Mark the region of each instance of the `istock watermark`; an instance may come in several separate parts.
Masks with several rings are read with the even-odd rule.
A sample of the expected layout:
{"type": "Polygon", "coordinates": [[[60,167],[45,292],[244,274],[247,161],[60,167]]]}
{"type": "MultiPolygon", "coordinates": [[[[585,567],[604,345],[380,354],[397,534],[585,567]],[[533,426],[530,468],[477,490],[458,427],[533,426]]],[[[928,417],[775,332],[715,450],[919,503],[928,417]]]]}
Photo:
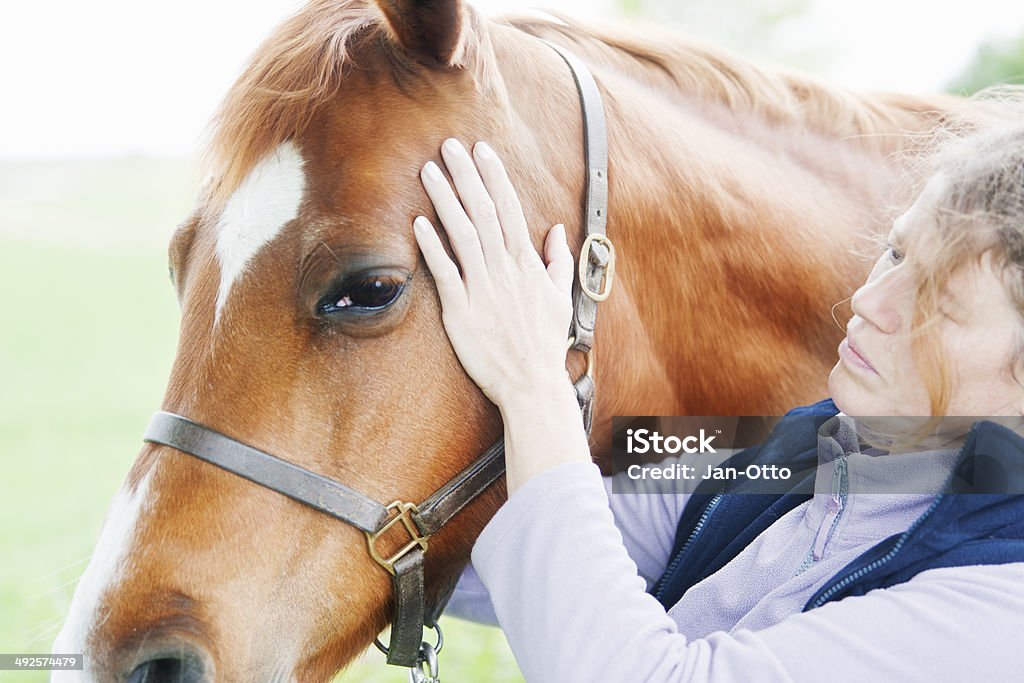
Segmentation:
{"type": "Polygon", "coordinates": [[[611,452],[612,493],[797,494],[835,493],[837,481],[842,494],[1024,494],[1024,450],[1016,436],[1024,436],[1024,420],[1020,417],[858,417],[799,413],[785,416],[637,416],[613,418],[611,452]]]}
{"type": "MultiPolygon", "coordinates": [[[[715,463],[691,464],[679,462],[665,463],[635,463],[627,465],[625,472],[630,480],[673,480],[677,481],[759,479],[790,479],[792,475],[790,468],[767,464],[751,464],[744,467],[720,466],[715,463]]],[[[716,438],[722,435],[722,429],[713,428],[714,434],[703,428],[699,428],[697,433],[688,435],[670,434],[666,435],[656,430],[644,428],[626,428],[626,452],[628,456],[695,454],[719,454],[713,444],[716,438]]]]}
{"type": "Polygon", "coordinates": [[[642,454],[650,452],[660,454],[675,454],[680,452],[691,453],[715,453],[716,451],[712,445],[716,435],[706,435],[705,430],[701,429],[698,435],[685,436],[681,438],[675,435],[663,436],[658,432],[645,429],[627,429],[627,451],[631,453],[642,454]]]}
{"type": "Polygon", "coordinates": [[[765,479],[774,479],[789,480],[792,476],[792,472],[788,467],[773,465],[749,465],[743,469],[735,467],[706,465],[703,473],[695,466],[675,463],[666,466],[633,464],[628,466],[626,473],[631,480],[736,480],[743,478],[752,480],[765,479]]]}

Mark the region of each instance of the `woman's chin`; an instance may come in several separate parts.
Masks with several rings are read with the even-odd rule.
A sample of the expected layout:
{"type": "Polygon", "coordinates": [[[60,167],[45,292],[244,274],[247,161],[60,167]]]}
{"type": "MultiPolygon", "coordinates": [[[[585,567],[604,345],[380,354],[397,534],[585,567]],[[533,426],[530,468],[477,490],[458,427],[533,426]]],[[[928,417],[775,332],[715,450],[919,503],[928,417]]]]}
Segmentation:
{"type": "Polygon", "coordinates": [[[866,415],[872,414],[872,408],[876,402],[870,394],[852,377],[842,361],[838,361],[832,370],[828,379],[828,392],[833,401],[842,413],[853,416],[866,415]]]}

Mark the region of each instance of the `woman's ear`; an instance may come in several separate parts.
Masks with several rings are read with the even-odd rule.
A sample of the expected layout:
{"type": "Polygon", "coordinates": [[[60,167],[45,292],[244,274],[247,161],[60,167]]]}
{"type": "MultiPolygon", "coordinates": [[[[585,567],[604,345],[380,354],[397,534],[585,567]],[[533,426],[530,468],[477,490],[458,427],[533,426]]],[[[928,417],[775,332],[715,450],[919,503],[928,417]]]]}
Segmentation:
{"type": "Polygon", "coordinates": [[[461,0],[377,0],[377,5],[382,12],[397,44],[426,63],[446,68],[460,65],[467,26],[464,6],[461,0]]]}

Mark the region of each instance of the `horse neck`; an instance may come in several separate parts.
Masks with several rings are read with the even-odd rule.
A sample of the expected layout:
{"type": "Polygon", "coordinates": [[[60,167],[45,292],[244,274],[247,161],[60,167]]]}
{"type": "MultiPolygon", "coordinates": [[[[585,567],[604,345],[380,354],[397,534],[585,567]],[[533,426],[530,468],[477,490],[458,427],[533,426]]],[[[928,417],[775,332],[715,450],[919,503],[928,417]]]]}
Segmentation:
{"type": "MultiPolygon", "coordinates": [[[[611,415],[680,414],[779,414],[794,405],[823,397],[842,331],[829,314],[832,305],[846,299],[867,274],[869,261],[852,250],[869,246],[867,235],[880,227],[888,202],[904,200],[892,194],[896,173],[886,160],[897,136],[850,140],[842,129],[812,128],[774,101],[735,110],[712,98],[685,93],[663,67],[623,66],[626,58],[609,59],[608,47],[584,41],[569,47],[587,61],[604,95],[610,149],[608,231],[620,254],[613,296],[599,306],[595,346],[598,398],[593,443],[599,459],[606,455],[611,415]]],[[[543,216],[530,224],[545,229],[548,215],[575,227],[575,246],[583,241],[582,213],[566,217],[566,207],[579,206],[584,168],[579,104],[570,72],[553,51],[532,38],[521,38],[516,48],[530,51],[545,70],[542,76],[522,69],[522,56],[501,74],[517,114],[516,145],[526,157],[518,160],[534,179],[532,202],[543,216]],[[544,102],[531,101],[541,91],[544,102]]],[[[849,117],[868,116],[872,131],[896,133],[930,124],[914,114],[935,107],[935,101],[906,99],[899,102],[868,101],[849,117]]]]}

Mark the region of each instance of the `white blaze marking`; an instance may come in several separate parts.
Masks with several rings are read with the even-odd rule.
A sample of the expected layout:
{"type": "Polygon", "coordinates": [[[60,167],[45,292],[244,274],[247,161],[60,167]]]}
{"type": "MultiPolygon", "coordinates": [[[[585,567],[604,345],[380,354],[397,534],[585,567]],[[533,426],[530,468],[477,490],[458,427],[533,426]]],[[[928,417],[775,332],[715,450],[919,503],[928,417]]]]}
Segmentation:
{"type": "MultiPolygon", "coordinates": [[[[134,492],[130,494],[124,487],[117,493],[108,512],[101,534],[89,563],[76,588],[66,620],[52,648],[53,653],[86,653],[87,674],[89,658],[85,646],[90,627],[96,624],[101,597],[117,583],[123,575],[135,535],[137,524],[144,504],[153,502],[148,497],[149,483],[152,477],[152,469],[137,486],[134,492]]],[[[68,680],[81,680],[82,672],[53,672],[51,683],[68,680]]]]}
{"type": "Polygon", "coordinates": [[[219,221],[216,250],[221,272],[221,277],[216,305],[215,322],[219,318],[232,286],[244,272],[248,263],[261,247],[273,239],[287,223],[297,217],[305,188],[303,160],[297,148],[290,142],[285,142],[265,157],[257,164],[228,201],[219,221]]]}

